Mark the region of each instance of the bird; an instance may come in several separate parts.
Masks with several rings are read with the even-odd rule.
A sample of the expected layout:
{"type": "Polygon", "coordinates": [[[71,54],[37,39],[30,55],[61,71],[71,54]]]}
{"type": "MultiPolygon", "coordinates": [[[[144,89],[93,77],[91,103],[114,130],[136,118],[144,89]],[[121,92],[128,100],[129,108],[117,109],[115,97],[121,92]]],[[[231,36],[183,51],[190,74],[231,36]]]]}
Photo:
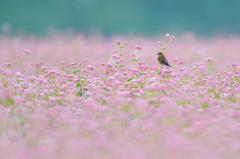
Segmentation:
{"type": "Polygon", "coordinates": [[[162,52],[159,52],[155,55],[158,55],[158,58],[157,59],[160,65],[161,65],[161,70],[164,64],[165,65],[171,67],[167,60],[162,52]]]}

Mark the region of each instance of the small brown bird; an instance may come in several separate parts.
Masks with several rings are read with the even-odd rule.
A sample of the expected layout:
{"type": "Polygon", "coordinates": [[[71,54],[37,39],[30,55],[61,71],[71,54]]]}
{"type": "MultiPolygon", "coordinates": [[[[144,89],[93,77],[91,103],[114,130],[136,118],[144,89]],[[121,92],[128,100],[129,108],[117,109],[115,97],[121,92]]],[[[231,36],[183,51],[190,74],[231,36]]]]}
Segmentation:
{"type": "Polygon", "coordinates": [[[165,65],[171,67],[165,57],[163,53],[161,52],[159,52],[155,55],[158,55],[158,58],[157,59],[160,65],[161,65],[161,70],[164,64],[165,65]]]}

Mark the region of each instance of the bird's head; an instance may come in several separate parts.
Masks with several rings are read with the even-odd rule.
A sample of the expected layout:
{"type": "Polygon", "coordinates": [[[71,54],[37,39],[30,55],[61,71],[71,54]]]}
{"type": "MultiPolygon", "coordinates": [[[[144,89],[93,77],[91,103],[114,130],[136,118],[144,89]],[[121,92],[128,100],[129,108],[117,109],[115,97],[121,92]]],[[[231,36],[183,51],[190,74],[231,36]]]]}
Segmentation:
{"type": "Polygon", "coordinates": [[[163,55],[163,53],[162,52],[159,52],[155,55],[163,55]]]}

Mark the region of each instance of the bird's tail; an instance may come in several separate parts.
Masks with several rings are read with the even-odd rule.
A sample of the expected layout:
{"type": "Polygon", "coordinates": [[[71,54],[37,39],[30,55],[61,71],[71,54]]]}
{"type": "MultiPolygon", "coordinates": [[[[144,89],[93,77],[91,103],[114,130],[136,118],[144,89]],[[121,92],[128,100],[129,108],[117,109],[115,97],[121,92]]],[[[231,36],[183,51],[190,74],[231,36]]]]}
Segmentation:
{"type": "Polygon", "coordinates": [[[166,61],[165,65],[171,67],[171,65],[167,62],[166,61]]]}

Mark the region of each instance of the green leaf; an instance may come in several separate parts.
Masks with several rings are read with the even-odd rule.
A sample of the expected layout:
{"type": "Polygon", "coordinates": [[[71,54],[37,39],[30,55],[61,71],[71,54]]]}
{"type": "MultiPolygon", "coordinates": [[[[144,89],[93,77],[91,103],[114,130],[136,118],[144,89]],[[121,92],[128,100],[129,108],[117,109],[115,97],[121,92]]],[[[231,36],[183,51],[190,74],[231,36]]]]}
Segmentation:
{"type": "Polygon", "coordinates": [[[56,87],[54,90],[54,95],[57,96],[58,96],[58,89],[56,87]]]}
{"type": "Polygon", "coordinates": [[[85,80],[84,80],[80,82],[82,83],[80,84],[83,86],[85,86],[89,83],[85,80]]]}
{"type": "Polygon", "coordinates": [[[8,83],[6,82],[5,81],[3,85],[6,89],[8,87],[8,83]]]}
{"type": "Polygon", "coordinates": [[[51,78],[54,79],[57,77],[53,74],[51,74],[51,78]]]}
{"type": "Polygon", "coordinates": [[[86,78],[83,76],[78,76],[78,78],[86,78]]]}
{"type": "Polygon", "coordinates": [[[238,102],[237,101],[237,98],[235,96],[231,96],[230,98],[229,96],[229,101],[233,102],[234,103],[238,102]]]}
{"type": "Polygon", "coordinates": [[[211,88],[212,89],[208,89],[207,92],[209,94],[213,94],[216,99],[220,99],[220,95],[217,93],[215,89],[211,88]]]}
{"type": "Polygon", "coordinates": [[[131,107],[127,105],[123,105],[125,106],[122,106],[122,108],[125,112],[129,112],[131,109],[131,107]]]}
{"type": "Polygon", "coordinates": [[[123,64],[122,64],[117,65],[121,68],[122,66],[123,68],[123,64]]]}
{"type": "Polygon", "coordinates": [[[32,99],[36,99],[36,95],[34,94],[29,94],[29,98],[32,99]]]}
{"type": "Polygon", "coordinates": [[[133,116],[136,118],[142,118],[144,114],[142,112],[138,112],[133,116]]]}
{"type": "Polygon", "coordinates": [[[49,102],[49,97],[47,96],[45,96],[44,99],[46,102],[49,102]]]}
{"type": "Polygon", "coordinates": [[[83,96],[83,93],[80,91],[76,93],[76,96],[83,96]]]}
{"type": "Polygon", "coordinates": [[[160,75],[162,73],[157,69],[156,71],[157,75],[160,75]]]}
{"type": "Polygon", "coordinates": [[[99,104],[102,105],[103,105],[107,102],[102,98],[99,99],[99,104]]]}
{"type": "Polygon", "coordinates": [[[73,73],[75,76],[78,72],[82,72],[79,70],[74,70],[73,73]]]}
{"type": "Polygon", "coordinates": [[[140,61],[136,59],[132,59],[133,62],[138,62],[140,61]]]}
{"type": "Polygon", "coordinates": [[[7,106],[12,105],[14,104],[14,100],[10,98],[6,98],[5,103],[6,101],[6,105],[9,105],[7,106]]]}
{"type": "Polygon", "coordinates": [[[58,100],[57,103],[58,105],[62,105],[62,104],[61,100],[58,100]]]}
{"type": "Polygon", "coordinates": [[[209,108],[209,105],[206,103],[202,103],[200,107],[203,109],[209,108]]]}
{"type": "Polygon", "coordinates": [[[240,81],[239,77],[235,76],[234,75],[233,79],[235,83],[239,84],[240,82],[240,81]]]}
{"type": "Polygon", "coordinates": [[[135,78],[133,77],[128,79],[127,78],[127,82],[129,82],[135,78]]]}
{"type": "Polygon", "coordinates": [[[147,91],[146,94],[148,98],[152,98],[156,96],[154,92],[151,91],[147,91]]]}
{"type": "Polygon", "coordinates": [[[141,72],[140,71],[137,75],[137,77],[142,76],[144,74],[141,72]]]}
{"type": "Polygon", "coordinates": [[[196,82],[195,81],[194,86],[199,86],[199,84],[200,83],[196,82]]]}
{"type": "Polygon", "coordinates": [[[82,84],[78,81],[76,84],[76,88],[79,88],[81,85],[82,84]]]}
{"type": "MultiPolygon", "coordinates": [[[[139,88],[139,86],[137,85],[131,85],[130,88],[139,88]]],[[[133,94],[134,96],[134,93],[133,94]]]]}
{"type": "Polygon", "coordinates": [[[145,83],[143,82],[142,83],[141,81],[140,86],[142,89],[145,85],[145,83]]]}
{"type": "Polygon", "coordinates": [[[176,103],[178,105],[184,105],[182,106],[189,104],[191,104],[191,102],[187,100],[177,100],[176,103]]]}
{"type": "Polygon", "coordinates": [[[207,92],[208,94],[215,93],[216,93],[215,89],[208,89],[207,92]]]}

